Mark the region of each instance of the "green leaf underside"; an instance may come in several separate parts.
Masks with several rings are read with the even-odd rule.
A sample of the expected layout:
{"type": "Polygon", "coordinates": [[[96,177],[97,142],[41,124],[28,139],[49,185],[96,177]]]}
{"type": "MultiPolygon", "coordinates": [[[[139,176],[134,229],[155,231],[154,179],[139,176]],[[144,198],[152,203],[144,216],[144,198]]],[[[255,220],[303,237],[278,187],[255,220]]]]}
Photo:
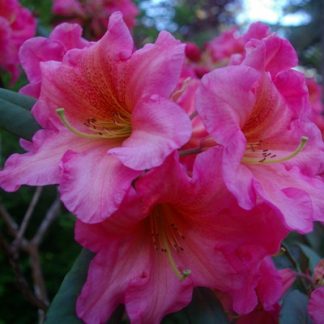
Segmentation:
{"type": "Polygon", "coordinates": [[[0,96],[0,127],[6,130],[11,133],[28,140],[30,140],[34,134],[40,127],[32,116],[31,112],[25,109],[20,106],[13,103],[5,100],[0,96]]]}
{"type": "Polygon", "coordinates": [[[89,264],[92,259],[94,254],[87,250],[83,249],[70,270],[65,277],[61,285],[48,310],[45,322],[47,324],[79,324],[83,322],[77,318],[75,311],[77,298],[80,293],[83,286],[86,280],[89,264]]]}
{"type": "Polygon", "coordinates": [[[300,243],[299,246],[301,249],[303,253],[308,259],[310,269],[312,272],[313,273],[315,267],[320,260],[320,256],[318,256],[316,252],[307,246],[303,244],[300,243]]]}
{"type": "Polygon", "coordinates": [[[220,303],[217,299],[215,295],[210,289],[206,288],[199,287],[194,289],[193,293],[193,297],[191,303],[186,307],[180,311],[176,313],[166,316],[162,322],[164,324],[225,324],[229,324],[229,321],[220,303]]]}
{"type": "Polygon", "coordinates": [[[288,293],[284,299],[280,314],[280,319],[279,324],[313,324],[309,316],[307,311],[308,297],[304,294],[297,290],[293,290],[288,293]]]}
{"type": "Polygon", "coordinates": [[[32,97],[20,94],[14,91],[9,90],[1,88],[0,89],[0,99],[11,103],[21,107],[22,108],[27,110],[31,110],[36,101],[36,99],[32,97]]]}

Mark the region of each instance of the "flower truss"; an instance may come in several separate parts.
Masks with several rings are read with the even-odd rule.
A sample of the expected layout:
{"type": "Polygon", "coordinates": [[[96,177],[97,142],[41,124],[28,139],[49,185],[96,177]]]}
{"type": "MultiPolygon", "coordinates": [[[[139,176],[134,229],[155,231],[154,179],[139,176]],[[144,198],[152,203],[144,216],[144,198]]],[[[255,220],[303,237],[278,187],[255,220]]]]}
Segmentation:
{"type": "Polygon", "coordinates": [[[72,20],[80,24],[86,28],[90,37],[99,38],[105,33],[108,19],[106,18],[114,12],[119,11],[123,14],[123,17],[129,29],[133,28],[136,22],[136,17],[139,12],[132,0],[88,0],[84,1],[76,0],[53,0],[53,5],[52,9],[53,13],[59,17],[72,20]]]}
{"type": "Polygon", "coordinates": [[[20,73],[19,66],[18,51],[23,42],[35,35],[36,27],[36,21],[28,9],[21,6],[17,0],[1,0],[0,3],[0,69],[7,71],[11,74],[12,81],[15,81],[18,77],[20,73]]]}
{"type": "MultiPolygon", "coordinates": [[[[202,54],[192,43],[186,46],[166,32],[161,32],[155,43],[136,50],[130,33],[120,13],[113,13],[109,20],[108,31],[97,42],[89,42],[81,37],[81,29],[78,25],[64,24],[57,26],[48,38],[33,38],[24,43],[20,51],[21,61],[30,83],[20,91],[37,98],[32,113],[41,127],[30,142],[22,139],[21,144],[27,153],[11,155],[0,175],[0,186],[7,191],[15,191],[22,185],[40,186],[58,183],[62,202],[77,218],[75,238],[84,247],[94,252],[95,256],[89,267],[87,280],[77,301],[77,314],[86,323],[102,323],[108,320],[118,305],[123,304],[132,323],[159,323],[165,315],[179,310],[190,304],[194,287],[207,287],[213,291],[228,313],[240,323],[276,322],[280,309],[279,300],[295,279],[295,274],[288,270],[276,270],[271,257],[279,252],[281,243],[290,232],[309,233],[315,220],[324,222],[323,143],[321,130],[316,126],[314,115],[315,100],[309,100],[310,85],[303,75],[293,69],[297,63],[297,56],[289,42],[273,34],[262,24],[254,24],[243,36],[235,36],[234,29],[215,41],[202,54]]],[[[313,292],[309,308],[315,319],[319,317],[316,311],[322,291],[322,286],[313,292]]]]}

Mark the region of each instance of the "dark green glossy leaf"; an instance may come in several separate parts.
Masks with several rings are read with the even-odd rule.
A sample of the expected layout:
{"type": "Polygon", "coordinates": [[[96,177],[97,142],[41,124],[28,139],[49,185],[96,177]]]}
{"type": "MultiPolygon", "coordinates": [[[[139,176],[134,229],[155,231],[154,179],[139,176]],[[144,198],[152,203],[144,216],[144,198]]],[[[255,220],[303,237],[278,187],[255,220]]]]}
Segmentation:
{"type": "Polygon", "coordinates": [[[4,129],[11,133],[23,138],[30,140],[34,134],[40,127],[32,116],[31,112],[13,103],[0,98],[0,128],[4,129]]]}
{"type": "Polygon", "coordinates": [[[13,91],[1,88],[0,89],[0,99],[16,105],[28,110],[31,110],[36,101],[35,98],[29,96],[23,95],[13,91]]]}
{"type": "Polygon", "coordinates": [[[83,322],[77,318],[75,311],[75,306],[77,298],[80,293],[87,276],[88,267],[90,262],[93,257],[93,253],[92,253],[87,250],[83,249],[73,265],[71,270],[66,275],[61,286],[52,303],[49,308],[45,322],[47,324],[80,324],[83,322]]]}
{"type": "Polygon", "coordinates": [[[308,297],[304,294],[297,290],[293,290],[288,293],[284,299],[280,314],[280,324],[311,324],[312,322],[309,316],[307,311],[308,297]]]}
{"type": "Polygon", "coordinates": [[[217,299],[214,293],[210,290],[206,288],[195,288],[193,294],[192,302],[186,307],[182,310],[176,313],[166,316],[162,322],[164,324],[228,324],[229,322],[225,313],[220,303],[217,299]]]}
{"type": "Polygon", "coordinates": [[[315,251],[314,251],[309,247],[303,244],[299,244],[299,246],[301,249],[303,253],[307,258],[309,263],[310,270],[313,272],[315,267],[320,260],[320,258],[315,251]]]}

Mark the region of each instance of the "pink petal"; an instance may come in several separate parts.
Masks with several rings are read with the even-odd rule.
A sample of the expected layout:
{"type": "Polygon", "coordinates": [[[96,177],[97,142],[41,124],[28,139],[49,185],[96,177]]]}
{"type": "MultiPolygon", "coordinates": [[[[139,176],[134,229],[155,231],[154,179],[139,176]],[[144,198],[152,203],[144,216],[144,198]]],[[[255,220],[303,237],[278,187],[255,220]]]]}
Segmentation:
{"type": "Polygon", "coordinates": [[[280,212],[283,216],[288,228],[304,233],[308,232],[312,230],[313,215],[314,211],[311,197],[312,193],[310,189],[307,189],[308,184],[297,170],[293,170],[287,171],[280,163],[275,165],[266,167],[258,166],[250,167],[257,182],[256,189],[259,195],[265,200],[273,204],[280,212]]]}
{"type": "Polygon", "coordinates": [[[246,42],[252,39],[258,39],[260,40],[266,37],[270,34],[270,30],[269,26],[263,23],[259,22],[255,22],[250,25],[248,30],[242,37],[244,40],[246,42]]]}
{"type": "Polygon", "coordinates": [[[22,46],[19,54],[21,63],[25,71],[30,82],[41,82],[41,76],[40,63],[53,60],[57,61],[61,61],[66,51],[73,48],[82,48],[86,46],[87,42],[81,38],[82,30],[80,26],[76,24],[71,24],[63,23],[54,29],[49,38],[39,37],[32,38],[26,41],[22,46]]]}
{"type": "Polygon", "coordinates": [[[324,324],[324,287],[319,287],[313,291],[310,297],[309,303],[308,306],[308,311],[311,317],[314,322],[314,324],[324,324]]]}
{"type": "Polygon", "coordinates": [[[274,80],[274,84],[284,98],[287,105],[289,105],[290,110],[294,112],[299,118],[305,114],[309,114],[310,110],[308,100],[308,90],[305,81],[305,76],[301,73],[297,71],[293,70],[290,70],[279,73],[274,80]]]}
{"type": "Polygon", "coordinates": [[[231,67],[221,68],[207,74],[202,79],[202,86],[198,89],[196,101],[196,108],[204,123],[208,131],[216,140],[220,144],[225,145],[240,133],[240,126],[243,126],[251,112],[255,102],[255,86],[259,76],[259,73],[253,69],[243,66],[229,66],[231,67]]]}
{"type": "Polygon", "coordinates": [[[107,146],[105,142],[101,145],[94,145],[87,151],[80,154],[69,151],[64,155],[62,162],[63,175],[60,184],[60,188],[61,198],[67,208],[72,212],[82,221],[88,223],[97,223],[105,219],[117,210],[126,193],[129,189],[132,181],[139,175],[139,172],[129,169],[123,165],[114,157],[107,155],[107,146]]]}
{"type": "Polygon", "coordinates": [[[282,282],[280,274],[277,270],[270,257],[268,257],[262,262],[259,270],[261,278],[258,282],[257,290],[257,294],[260,302],[265,310],[269,310],[279,301],[282,296],[282,282]]]}
{"type": "Polygon", "coordinates": [[[79,1],[75,0],[53,0],[53,5],[52,10],[54,14],[64,16],[70,16],[79,15],[83,17],[84,13],[79,1]]]}
{"type": "Polygon", "coordinates": [[[28,148],[29,152],[24,154],[13,154],[7,161],[4,168],[0,173],[0,186],[7,191],[14,191],[24,184],[37,186],[53,184],[59,183],[60,179],[60,174],[59,163],[64,153],[71,147],[73,147],[75,151],[82,151],[92,144],[88,140],[84,140],[75,136],[71,133],[67,131],[57,132],[45,130],[40,130],[33,136],[33,144],[28,144],[24,143],[24,147],[28,148]]]}
{"type": "Polygon", "coordinates": [[[155,44],[149,44],[134,53],[127,65],[127,72],[126,79],[128,80],[127,85],[127,95],[126,100],[128,106],[135,106],[139,99],[145,96],[150,96],[154,94],[164,97],[169,97],[171,93],[175,88],[178,82],[184,58],[184,47],[185,45],[176,40],[167,32],[161,32],[155,44]]]}
{"type": "Polygon", "coordinates": [[[246,48],[246,56],[243,62],[243,64],[250,66],[260,71],[265,71],[270,72],[273,77],[280,72],[287,70],[297,65],[298,61],[298,58],[295,50],[288,40],[272,35],[262,40],[258,40],[254,39],[247,43],[246,48]]]}
{"type": "Polygon", "coordinates": [[[191,133],[191,123],[187,115],[179,106],[167,99],[156,96],[153,96],[140,102],[135,108],[132,115],[132,133],[130,137],[123,142],[122,146],[111,149],[108,153],[115,156],[126,166],[135,170],[140,170],[149,169],[161,165],[167,156],[175,150],[183,145],[190,139],[191,133]]]}
{"type": "Polygon", "coordinates": [[[46,110],[42,109],[35,109],[34,113],[42,125],[48,125],[48,119],[58,123],[55,109],[60,108],[64,108],[67,116],[70,120],[80,119],[84,122],[88,117],[107,118],[111,112],[111,107],[116,104],[116,100],[123,104],[124,88],[123,81],[124,73],[119,64],[131,55],[133,48],[133,42],[128,29],[122,19],[121,14],[115,13],[110,17],[108,30],[102,39],[87,48],[70,50],[66,53],[62,62],[47,61],[41,64],[42,78],[41,98],[48,106],[46,110]],[[41,119],[38,115],[43,115],[41,119]]]}
{"type": "MultiPolygon", "coordinates": [[[[143,226],[130,236],[111,243],[96,255],[90,266],[87,281],[77,302],[77,315],[87,323],[101,323],[106,321],[118,304],[125,303],[128,314],[133,323],[158,323],[166,313],[177,311],[190,302],[192,288],[189,280],[182,282],[175,276],[167,262],[166,258],[158,258],[150,259],[152,254],[151,247],[151,237],[143,234],[143,226]]],[[[91,224],[89,228],[87,235],[91,234],[91,224]]]]}

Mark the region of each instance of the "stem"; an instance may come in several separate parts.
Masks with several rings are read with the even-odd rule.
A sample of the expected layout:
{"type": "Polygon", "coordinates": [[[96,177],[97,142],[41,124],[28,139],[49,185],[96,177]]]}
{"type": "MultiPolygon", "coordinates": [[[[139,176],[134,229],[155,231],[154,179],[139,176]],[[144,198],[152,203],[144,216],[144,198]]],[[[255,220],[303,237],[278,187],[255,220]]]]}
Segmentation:
{"type": "Polygon", "coordinates": [[[13,243],[13,247],[14,245],[17,249],[20,246],[22,239],[24,235],[29,222],[37,204],[39,200],[43,189],[41,187],[37,187],[30,204],[26,212],[21,225],[19,231],[15,240],[13,243]]]}
{"type": "Polygon", "coordinates": [[[48,210],[43,221],[39,227],[38,230],[34,236],[31,242],[37,246],[39,246],[43,239],[48,229],[53,222],[59,214],[60,212],[60,206],[61,206],[59,198],[56,198],[48,210]]]}

